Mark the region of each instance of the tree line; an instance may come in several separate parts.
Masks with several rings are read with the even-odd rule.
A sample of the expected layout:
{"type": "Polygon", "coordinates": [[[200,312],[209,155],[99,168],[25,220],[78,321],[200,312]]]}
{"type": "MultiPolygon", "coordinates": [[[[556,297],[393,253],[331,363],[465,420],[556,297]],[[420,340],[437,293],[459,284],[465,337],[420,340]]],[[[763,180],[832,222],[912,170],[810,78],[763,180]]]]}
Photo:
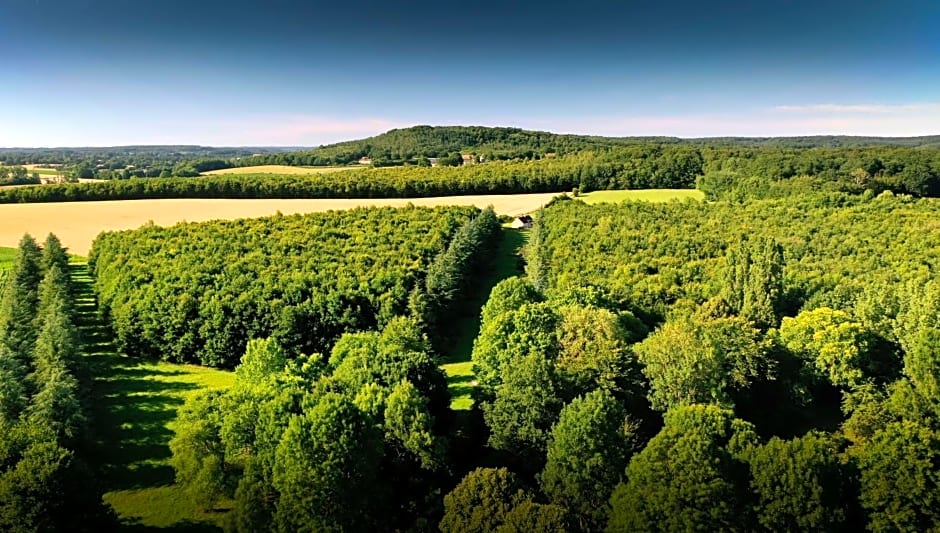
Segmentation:
{"type": "Polygon", "coordinates": [[[535,161],[496,162],[458,167],[404,167],[350,170],[334,173],[282,176],[266,174],[248,175],[215,175],[196,178],[136,179],[77,184],[58,184],[35,187],[0,190],[0,203],[79,201],[161,198],[374,198],[553,192],[579,190],[638,188],[692,188],[701,169],[701,160],[693,149],[678,147],[636,147],[608,153],[580,153],[568,157],[535,161]]]}
{"type": "Polygon", "coordinates": [[[83,371],[70,283],[67,254],[56,237],[50,234],[41,249],[29,235],[23,237],[0,300],[0,530],[13,531],[95,530],[106,522],[93,474],[83,460],[82,453],[86,447],[88,426],[84,393],[79,379],[83,371]]]}
{"type": "Polygon", "coordinates": [[[102,234],[93,244],[89,260],[102,313],[111,324],[124,353],[233,368],[249,339],[271,337],[292,355],[327,351],[343,332],[380,328],[394,317],[415,312],[435,340],[445,338],[442,320],[453,313],[481,261],[494,245],[498,223],[493,211],[462,207],[408,208],[367,208],[302,215],[178,225],[169,228],[145,227],[137,230],[102,234]]]}

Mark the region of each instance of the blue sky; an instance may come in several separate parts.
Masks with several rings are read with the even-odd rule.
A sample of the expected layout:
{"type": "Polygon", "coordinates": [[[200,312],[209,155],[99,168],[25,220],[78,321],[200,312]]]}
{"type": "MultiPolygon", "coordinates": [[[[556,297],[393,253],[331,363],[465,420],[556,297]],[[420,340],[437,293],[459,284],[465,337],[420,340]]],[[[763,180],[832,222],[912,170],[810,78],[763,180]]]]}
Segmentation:
{"type": "Polygon", "coordinates": [[[314,146],[417,124],[505,125],[561,132],[609,135],[744,136],[827,134],[892,135],[940,134],[940,2],[933,0],[859,1],[793,0],[520,2],[343,1],[335,3],[276,0],[0,0],[0,146],[88,146],[140,144],[270,145],[314,146]]]}

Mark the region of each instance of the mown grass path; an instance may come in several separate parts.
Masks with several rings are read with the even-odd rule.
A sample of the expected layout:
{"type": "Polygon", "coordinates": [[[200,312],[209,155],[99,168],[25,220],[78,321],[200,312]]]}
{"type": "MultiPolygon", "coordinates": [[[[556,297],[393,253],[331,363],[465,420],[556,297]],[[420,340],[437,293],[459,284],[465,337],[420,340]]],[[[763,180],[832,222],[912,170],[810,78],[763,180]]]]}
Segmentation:
{"type": "Polygon", "coordinates": [[[444,355],[442,367],[447,375],[449,388],[452,399],[452,409],[465,410],[471,409],[473,401],[471,395],[474,384],[471,357],[473,343],[479,332],[481,321],[481,311],[486,302],[493,287],[500,281],[512,276],[522,274],[522,266],[521,249],[528,240],[528,230],[520,230],[504,228],[501,242],[490,268],[487,272],[481,273],[475,292],[465,306],[466,312],[454,325],[457,331],[452,349],[444,355]]]}
{"type": "Polygon", "coordinates": [[[173,435],[173,425],[179,408],[189,394],[205,388],[228,387],[234,377],[231,373],[202,367],[155,362],[131,358],[118,353],[109,329],[100,319],[86,264],[74,264],[72,270],[83,348],[91,381],[90,415],[93,421],[92,434],[95,440],[89,459],[106,491],[104,501],[113,507],[124,528],[131,531],[170,530],[185,531],[216,530],[224,511],[204,512],[193,505],[191,499],[174,484],[174,471],[169,461],[171,455],[168,444],[173,435]]]}

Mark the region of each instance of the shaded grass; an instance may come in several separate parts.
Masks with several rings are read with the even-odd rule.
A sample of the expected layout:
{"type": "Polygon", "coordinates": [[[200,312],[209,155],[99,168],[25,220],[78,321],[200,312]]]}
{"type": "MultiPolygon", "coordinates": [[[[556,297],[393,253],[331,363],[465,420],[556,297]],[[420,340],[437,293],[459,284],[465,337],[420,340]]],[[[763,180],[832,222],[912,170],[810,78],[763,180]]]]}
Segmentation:
{"type": "Polygon", "coordinates": [[[112,506],[124,526],[134,529],[179,525],[184,531],[204,526],[216,528],[225,510],[205,512],[195,507],[190,497],[174,484],[174,471],[169,461],[171,454],[168,446],[178,410],[188,396],[203,389],[229,387],[233,379],[233,373],[190,365],[181,365],[131,358],[118,353],[108,328],[99,318],[86,264],[74,264],[72,268],[84,355],[92,378],[91,411],[93,423],[94,448],[88,458],[105,489],[104,501],[112,506]]]}
{"type": "Polygon", "coordinates": [[[452,399],[451,407],[456,410],[469,410],[472,406],[472,389],[475,384],[470,359],[474,341],[479,332],[481,321],[481,309],[486,302],[493,287],[500,281],[523,272],[522,267],[521,249],[528,240],[529,231],[504,228],[502,239],[488,271],[479,273],[478,281],[475,292],[467,302],[464,315],[457,320],[454,325],[456,333],[454,342],[450,350],[444,354],[442,367],[448,379],[448,386],[452,399]]]}
{"type": "Polygon", "coordinates": [[[672,200],[680,200],[687,199],[704,200],[704,193],[696,189],[648,189],[644,190],[605,190],[589,192],[579,196],[579,199],[589,204],[604,203],[612,203],[628,201],[666,202],[672,200]]]}

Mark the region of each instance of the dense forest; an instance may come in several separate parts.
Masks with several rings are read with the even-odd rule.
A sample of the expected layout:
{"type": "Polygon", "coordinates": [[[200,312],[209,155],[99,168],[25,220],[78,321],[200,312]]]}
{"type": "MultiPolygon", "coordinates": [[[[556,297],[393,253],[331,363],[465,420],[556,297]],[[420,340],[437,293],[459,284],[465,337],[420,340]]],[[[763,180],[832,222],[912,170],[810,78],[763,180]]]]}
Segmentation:
{"type": "MultiPolygon", "coordinates": [[[[542,158],[521,155],[511,160],[436,167],[416,165],[394,167],[349,169],[343,172],[306,175],[257,174],[198,176],[200,171],[229,165],[223,159],[181,163],[187,170],[160,173],[191,178],[124,179],[93,183],[65,183],[44,186],[0,189],[0,203],[167,198],[312,198],[405,197],[542,192],[587,191],[607,189],[700,188],[708,198],[738,201],[747,198],[771,198],[804,193],[808,190],[856,193],[889,191],[928,197],[940,196],[940,151],[924,147],[884,146],[795,148],[775,145],[738,145],[644,142],[622,140],[623,144],[584,143],[571,153],[542,158]]],[[[457,164],[463,160],[455,151],[457,164]]]]}
{"type": "MultiPolygon", "coordinates": [[[[464,162],[460,154],[473,154],[472,162],[491,162],[501,160],[536,160],[584,152],[616,152],[625,147],[643,147],[647,150],[680,145],[702,152],[702,157],[707,160],[709,150],[743,150],[745,154],[757,152],[779,157],[777,153],[823,149],[852,157],[852,149],[883,148],[911,148],[928,149],[940,147],[940,136],[891,138],[887,137],[817,136],[803,137],[757,138],[734,137],[689,139],[670,137],[608,137],[564,134],[499,127],[459,126],[415,126],[409,128],[395,129],[373,137],[302,150],[286,147],[135,146],[104,148],[0,148],[0,165],[15,166],[38,164],[60,169],[65,177],[109,179],[193,177],[210,170],[261,165],[322,166],[354,165],[362,158],[368,158],[372,166],[428,165],[428,157],[439,157],[442,165],[458,166],[464,162]]],[[[880,169],[869,162],[848,169],[863,168],[874,176],[880,169]]],[[[636,159],[644,156],[621,151],[619,159],[636,159]]],[[[754,156],[735,153],[722,157],[737,160],[754,156]]],[[[762,177],[773,177],[765,174],[753,174],[762,177]]],[[[823,164],[831,169],[830,161],[823,164]]]]}
{"type": "Polygon", "coordinates": [[[11,270],[4,284],[0,306],[0,529],[7,531],[97,531],[106,516],[91,472],[83,459],[88,429],[84,390],[79,378],[84,374],[72,298],[67,255],[56,237],[50,234],[42,248],[28,235],[23,237],[11,270]]]}
{"type": "MultiPolygon", "coordinates": [[[[492,248],[499,222],[491,210],[456,208],[365,208],[325,213],[179,225],[168,228],[149,226],[137,230],[102,234],[95,242],[89,258],[102,313],[111,321],[120,346],[126,353],[229,368],[235,366],[249,339],[271,337],[290,354],[326,352],[343,332],[380,328],[394,317],[412,311],[426,324],[437,324],[446,318],[466,290],[474,263],[492,248]]],[[[432,327],[426,332],[439,339],[439,327],[432,327]]]]}
{"type": "MultiPolygon", "coordinates": [[[[177,485],[204,510],[228,509],[223,524],[228,531],[626,532],[631,531],[940,531],[940,204],[940,155],[929,138],[895,140],[846,138],[619,141],[545,135],[513,129],[392,131],[383,142],[388,160],[425,154],[439,142],[455,154],[474,143],[495,150],[486,161],[461,166],[368,168],[312,176],[213,176],[15,188],[0,192],[4,202],[172,197],[360,197],[698,187],[709,201],[589,205],[563,193],[536,214],[532,230],[504,230],[493,211],[468,208],[379,208],[158,227],[100,234],[88,259],[100,312],[126,355],[234,369],[234,386],[194,391],[179,408],[169,448],[177,485]],[[458,341],[457,323],[479,310],[479,330],[467,351],[472,409],[454,409],[444,364],[458,341]],[[525,242],[519,268],[495,277],[493,260],[511,238],[525,242]],[[499,161],[500,142],[519,150],[499,161]]],[[[102,517],[93,478],[81,460],[89,429],[66,255],[51,235],[43,248],[27,237],[3,283],[0,319],[0,529],[67,529],[70,516],[95,524],[102,517]]]]}
{"type": "Polygon", "coordinates": [[[186,403],[173,449],[178,481],[208,505],[221,498],[236,502],[227,527],[232,530],[352,530],[531,531],[820,530],[925,531],[940,528],[940,285],[936,283],[938,201],[883,195],[827,194],[748,202],[596,205],[561,198],[539,213],[527,251],[527,276],[504,279],[492,289],[473,350],[476,421],[455,434],[432,347],[414,316],[393,318],[372,332],[342,334],[327,352],[294,358],[272,338],[250,341],[237,369],[236,385],[226,393],[207,393],[186,403]]]}

